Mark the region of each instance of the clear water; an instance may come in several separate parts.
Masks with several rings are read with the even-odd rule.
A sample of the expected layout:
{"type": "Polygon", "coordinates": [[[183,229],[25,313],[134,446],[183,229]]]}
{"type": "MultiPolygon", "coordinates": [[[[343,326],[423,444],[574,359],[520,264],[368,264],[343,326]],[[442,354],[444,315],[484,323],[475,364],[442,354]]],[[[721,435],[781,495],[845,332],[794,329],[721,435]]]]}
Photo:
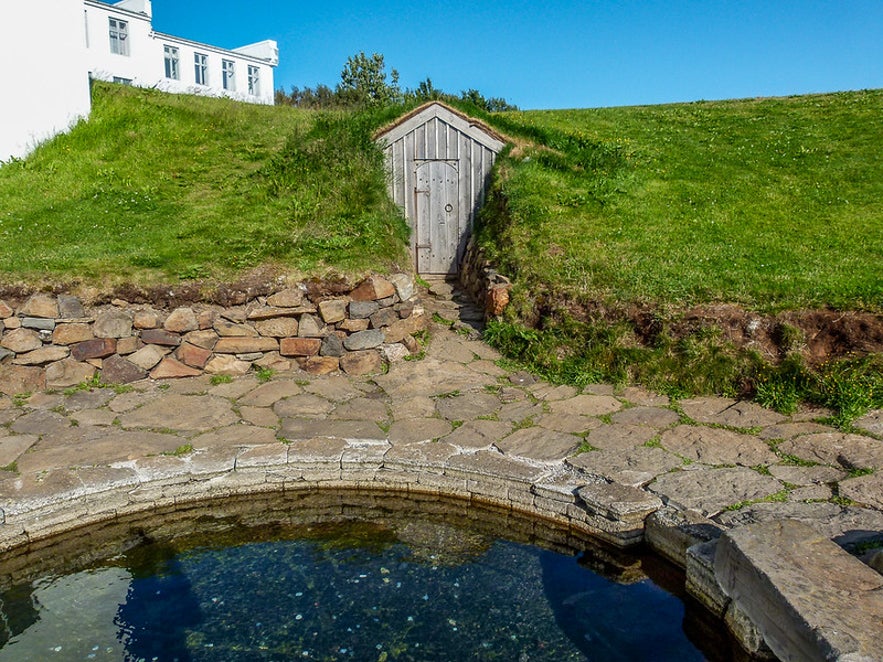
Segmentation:
{"type": "MultiPolygon", "coordinates": [[[[238,520],[210,518],[209,532],[166,531],[165,538],[133,526],[120,539],[125,550],[83,568],[47,573],[24,582],[7,584],[1,595],[3,616],[0,660],[463,660],[677,660],[681,662],[706,659],[684,632],[685,605],[677,598],[623,564],[608,578],[586,567],[599,565],[598,556],[570,554],[487,534],[459,518],[431,516],[415,507],[410,513],[379,517],[376,512],[331,517],[333,521],[252,527],[238,520]],[[131,547],[134,530],[143,542],[131,547]]],[[[37,566],[53,554],[48,546],[37,566]]]]}

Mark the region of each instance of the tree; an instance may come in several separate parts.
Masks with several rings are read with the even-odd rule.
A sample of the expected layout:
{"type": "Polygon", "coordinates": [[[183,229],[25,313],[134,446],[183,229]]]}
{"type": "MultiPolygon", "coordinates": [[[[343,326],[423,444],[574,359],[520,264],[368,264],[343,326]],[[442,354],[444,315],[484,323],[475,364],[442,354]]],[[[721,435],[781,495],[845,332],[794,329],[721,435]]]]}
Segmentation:
{"type": "Polygon", "coordinates": [[[374,53],[371,57],[366,56],[364,52],[360,53],[349,57],[341,73],[341,81],[337,87],[336,93],[343,100],[356,105],[381,106],[400,102],[402,98],[402,93],[399,87],[399,75],[395,68],[391,70],[388,83],[383,54],[374,53]]]}

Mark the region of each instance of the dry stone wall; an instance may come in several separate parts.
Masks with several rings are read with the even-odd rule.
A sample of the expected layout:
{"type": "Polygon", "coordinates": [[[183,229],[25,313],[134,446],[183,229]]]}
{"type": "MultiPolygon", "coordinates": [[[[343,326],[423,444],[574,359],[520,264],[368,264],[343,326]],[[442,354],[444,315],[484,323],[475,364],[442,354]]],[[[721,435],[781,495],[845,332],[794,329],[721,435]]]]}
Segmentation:
{"type": "Polygon", "coordinates": [[[460,283],[471,299],[483,307],[486,318],[499,316],[509,303],[511,286],[509,279],[498,272],[476,243],[474,237],[469,240],[459,274],[460,283]]]}
{"type": "Polygon", "coordinates": [[[227,308],[209,304],[196,304],[167,311],[117,300],[111,305],[87,310],[76,296],[36,294],[16,306],[0,300],[0,393],[13,394],[47,388],[61,388],[83,383],[99,374],[103,382],[125,384],[146,378],[169,379],[203,374],[240,375],[259,368],[280,371],[300,369],[314,375],[340,371],[355,375],[379,372],[385,363],[400,361],[420,348],[414,336],[426,327],[427,318],[417,298],[412,276],[394,273],[391,277],[370,276],[346,294],[329,297],[309,293],[304,283],[227,308]]]}

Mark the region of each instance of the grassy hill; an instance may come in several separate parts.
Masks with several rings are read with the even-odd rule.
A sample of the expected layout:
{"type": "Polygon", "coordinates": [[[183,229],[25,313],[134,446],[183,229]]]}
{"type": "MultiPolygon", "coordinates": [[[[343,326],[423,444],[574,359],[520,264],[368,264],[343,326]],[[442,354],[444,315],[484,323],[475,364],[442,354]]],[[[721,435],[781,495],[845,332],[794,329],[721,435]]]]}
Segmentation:
{"type": "Polygon", "coordinates": [[[528,288],[556,291],[581,301],[633,301],[682,306],[711,302],[733,302],[761,310],[809,307],[883,309],[883,90],[795,97],[588,110],[520,112],[494,118],[498,128],[531,143],[502,160],[496,208],[488,211],[482,240],[498,262],[528,288]]]}
{"type": "Polygon", "coordinates": [[[220,99],[176,95],[96,82],[93,89],[93,109],[89,120],[38,148],[29,158],[0,167],[0,282],[86,281],[106,286],[125,281],[144,283],[190,278],[230,278],[256,266],[271,264],[290,272],[320,274],[329,269],[345,272],[387,268],[392,262],[406,260],[407,227],[385,193],[381,156],[370,142],[371,123],[284,107],[257,106],[220,99]]]}

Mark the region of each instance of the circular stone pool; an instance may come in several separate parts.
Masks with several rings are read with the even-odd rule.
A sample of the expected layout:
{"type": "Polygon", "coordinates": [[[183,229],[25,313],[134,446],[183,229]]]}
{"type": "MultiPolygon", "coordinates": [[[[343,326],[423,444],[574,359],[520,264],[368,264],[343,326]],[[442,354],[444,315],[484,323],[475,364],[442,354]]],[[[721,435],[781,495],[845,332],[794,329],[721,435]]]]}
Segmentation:
{"type": "Polygon", "coordinates": [[[721,627],[681,600],[682,576],[655,557],[614,552],[581,535],[541,521],[456,500],[350,491],[277,494],[212,502],[173,511],[151,512],[74,532],[10,555],[0,568],[0,660],[557,660],[675,660],[730,659],[732,647],[721,627]]]}

